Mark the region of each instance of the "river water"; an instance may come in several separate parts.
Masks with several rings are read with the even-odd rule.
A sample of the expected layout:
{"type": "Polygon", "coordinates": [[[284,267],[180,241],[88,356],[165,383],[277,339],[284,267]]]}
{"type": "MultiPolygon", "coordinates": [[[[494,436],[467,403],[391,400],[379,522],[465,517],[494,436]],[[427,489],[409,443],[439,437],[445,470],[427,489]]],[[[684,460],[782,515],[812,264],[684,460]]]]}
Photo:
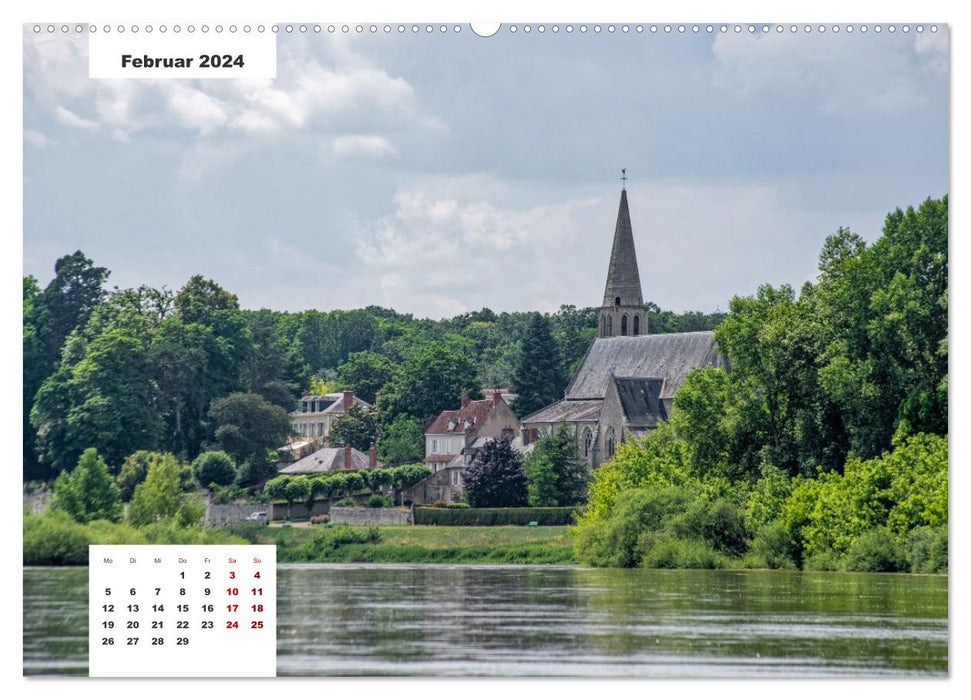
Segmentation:
{"type": "MultiPolygon", "coordinates": [[[[587,569],[578,567],[322,564],[278,565],[278,676],[316,676],[336,675],[665,677],[946,676],[948,669],[947,578],[934,576],[757,571],[683,571],[587,569]]],[[[24,570],[24,674],[87,674],[87,568],[28,568],[24,570]]]]}

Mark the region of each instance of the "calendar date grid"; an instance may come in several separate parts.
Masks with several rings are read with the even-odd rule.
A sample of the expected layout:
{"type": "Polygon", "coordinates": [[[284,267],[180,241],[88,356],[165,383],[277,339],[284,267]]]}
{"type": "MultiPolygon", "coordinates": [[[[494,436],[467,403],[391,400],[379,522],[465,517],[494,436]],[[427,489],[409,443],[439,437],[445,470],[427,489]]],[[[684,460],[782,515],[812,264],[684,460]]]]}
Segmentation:
{"type": "Polygon", "coordinates": [[[141,551],[135,546],[110,554],[91,550],[90,635],[91,675],[230,675],[254,675],[246,659],[254,653],[271,653],[275,675],[275,547],[269,558],[259,545],[212,552],[211,546],[179,546],[167,545],[141,551]],[[175,547],[172,551],[158,552],[159,547],[175,547]],[[194,547],[204,548],[210,551],[192,551],[194,547]]]}

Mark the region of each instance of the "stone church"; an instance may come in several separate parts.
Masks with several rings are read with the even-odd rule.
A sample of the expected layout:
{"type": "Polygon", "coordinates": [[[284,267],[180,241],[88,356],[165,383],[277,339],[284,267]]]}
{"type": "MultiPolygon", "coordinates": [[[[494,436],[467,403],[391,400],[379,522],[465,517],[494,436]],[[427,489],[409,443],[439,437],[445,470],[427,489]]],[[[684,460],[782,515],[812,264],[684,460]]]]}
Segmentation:
{"type": "Polygon", "coordinates": [[[522,419],[524,440],[534,440],[553,431],[562,423],[566,424],[577,438],[579,453],[592,469],[613,456],[617,444],[645,435],[669,416],[674,394],[691,369],[706,366],[726,367],[725,358],[718,354],[712,331],[648,335],[649,321],[647,308],[643,302],[626,190],[621,195],[602,306],[599,311],[598,334],[566,389],[564,398],[522,419]]]}

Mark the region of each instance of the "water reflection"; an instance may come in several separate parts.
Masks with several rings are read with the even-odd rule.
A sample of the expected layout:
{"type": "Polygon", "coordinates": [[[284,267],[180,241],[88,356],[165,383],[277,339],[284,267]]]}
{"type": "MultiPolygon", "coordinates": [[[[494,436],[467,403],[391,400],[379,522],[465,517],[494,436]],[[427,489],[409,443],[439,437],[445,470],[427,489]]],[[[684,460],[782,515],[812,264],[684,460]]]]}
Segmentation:
{"type": "MultiPolygon", "coordinates": [[[[286,675],[599,676],[688,676],[693,677],[863,675],[945,675],[948,667],[947,578],[927,576],[746,571],[656,571],[598,570],[567,567],[398,565],[280,565],[278,572],[278,674],[286,675]]],[[[87,568],[24,570],[24,674],[87,674],[87,568]]]]}
{"type": "Polygon", "coordinates": [[[769,572],[592,570],[569,567],[526,567],[293,565],[280,570],[280,585],[290,592],[279,604],[278,672],[282,675],[371,675],[394,674],[443,675],[717,676],[947,673],[947,581],[934,577],[769,572]]]}

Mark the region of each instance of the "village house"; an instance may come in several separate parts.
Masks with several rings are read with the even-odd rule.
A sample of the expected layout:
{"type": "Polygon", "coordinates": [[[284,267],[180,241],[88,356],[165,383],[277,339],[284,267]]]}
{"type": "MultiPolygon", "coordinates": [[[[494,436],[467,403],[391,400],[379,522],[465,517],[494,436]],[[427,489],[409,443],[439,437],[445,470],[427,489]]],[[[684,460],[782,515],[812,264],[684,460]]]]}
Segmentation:
{"type": "Polygon", "coordinates": [[[334,420],[348,411],[355,405],[370,409],[372,405],[355,396],[352,391],[345,390],[338,393],[331,393],[320,395],[305,395],[301,397],[298,409],[290,414],[293,433],[300,439],[324,442],[330,433],[334,420]]]}
{"type": "Polygon", "coordinates": [[[504,390],[494,389],[482,400],[469,400],[467,393],[462,395],[459,409],[442,411],[424,430],[425,446],[425,464],[436,473],[429,479],[437,484],[441,480],[449,497],[440,500],[453,500],[465,489],[461,473],[470,464],[476,453],[485,441],[506,435],[516,437],[520,428],[519,421],[503,397],[504,390]]]}
{"type": "Polygon", "coordinates": [[[281,475],[305,475],[346,470],[352,470],[373,469],[381,466],[377,459],[376,446],[372,444],[367,455],[353,448],[349,444],[342,447],[327,447],[319,449],[291,464],[282,468],[277,472],[281,475]]]}
{"type": "Polygon", "coordinates": [[[648,335],[648,310],[643,302],[626,191],[625,187],[621,196],[603,301],[598,314],[598,334],[565,390],[564,398],[522,419],[522,441],[529,444],[542,436],[550,434],[563,423],[576,438],[578,453],[591,469],[613,456],[617,445],[633,438],[644,436],[670,415],[675,392],[692,369],[707,366],[726,367],[726,359],[717,352],[713,331],[648,335]]]}

